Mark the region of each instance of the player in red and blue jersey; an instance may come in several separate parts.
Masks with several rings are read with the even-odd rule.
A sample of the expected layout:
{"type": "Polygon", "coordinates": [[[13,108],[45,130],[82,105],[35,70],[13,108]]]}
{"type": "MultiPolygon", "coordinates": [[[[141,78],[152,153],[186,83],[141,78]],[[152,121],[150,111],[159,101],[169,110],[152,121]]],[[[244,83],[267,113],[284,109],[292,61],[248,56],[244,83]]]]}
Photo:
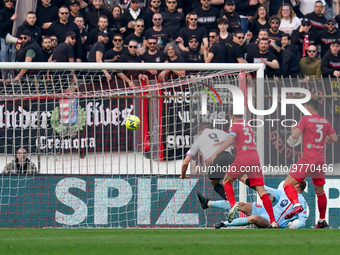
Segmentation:
{"type": "Polygon", "coordinates": [[[319,105],[318,99],[311,99],[305,104],[305,108],[312,114],[302,117],[296,127],[292,126],[292,136],[295,140],[301,135],[303,135],[303,153],[301,158],[293,167],[290,171],[285,181],[284,190],[287,196],[294,206],[293,210],[284,217],[288,220],[304,210],[299,202],[297,193],[294,187],[297,183],[302,181],[309,175],[311,176],[318,201],[318,206],[320,217],[318,223],[315,228],[324,228],[328,226],[325,217],[327,205],[327,198],[324,191],[325,178],[325,170],[327,170],[327,166],[325,164],[324,153],[325,143],[326,139],[333,142],[337,142],[338,138],[329,121],[317,114],[319,105]]]}
{"type": "Polygon", "coordinates": [[[254,142],[254,135],[251,127],[247,124],[241,115],[232,115],[232,124],[230,128],[229,137],[225,140],[217,151],[205,161],[208,166],[213,162],[217,155],[225,150],[235,142],[237,152],[235,160],[228,170],[223,182],[227,199],[230,203],[231,207],[228,217],[228,221],[231,222],[239,208],[235,200],[234,190],[232,184],[235,180],[240,178],[244,175],[247,174],[251,187],[255,187],[258,194],[262,200],[264,206],[269,216],[272,229],[273,228],[277,228],[278,226],[275,220],[271,201],[264,187],[264,183],[262,171],[256,146],[254,142]]]}

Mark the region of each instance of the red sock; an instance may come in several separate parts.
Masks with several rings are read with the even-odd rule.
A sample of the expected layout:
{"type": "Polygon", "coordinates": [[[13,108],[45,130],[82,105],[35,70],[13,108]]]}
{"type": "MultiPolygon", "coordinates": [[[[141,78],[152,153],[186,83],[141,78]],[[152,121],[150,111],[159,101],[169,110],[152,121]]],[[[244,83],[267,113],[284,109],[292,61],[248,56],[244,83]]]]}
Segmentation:
{"type": "Polygon", "coordinates": [[[298,195],[295,189],[292,185],[288,184],[283,185],[285,193],[288,198],[293,204],[294,206],[297,203],[299,203],[298,196],[298,195]]]}
{"type": "Polygon", "coordinates": [[[320,219],[325,219],[325,217],[327,206],[327,198],[325,194],[325,192],[321,192],[323,193],[316,193],[318,200],[318,207],[320,215],[320,219]]]}
{"type": "Polygon", "coordinates": [[[236,201],[235,200],[234,190],[232,186],[232,184],[227,182],[227,183],[224,184],[224,188],[227,199],[230,203],[231,208],[235,205],[236,201]]]}
{"type": "Polygon", "coordinates": [[[273,211],[272,203],[268,195],[269,194],[264,194],[261,198],[263,205],[265,208],[269,216],[270,220],[271,223],[275,221],[275,219],[273,211]]]}

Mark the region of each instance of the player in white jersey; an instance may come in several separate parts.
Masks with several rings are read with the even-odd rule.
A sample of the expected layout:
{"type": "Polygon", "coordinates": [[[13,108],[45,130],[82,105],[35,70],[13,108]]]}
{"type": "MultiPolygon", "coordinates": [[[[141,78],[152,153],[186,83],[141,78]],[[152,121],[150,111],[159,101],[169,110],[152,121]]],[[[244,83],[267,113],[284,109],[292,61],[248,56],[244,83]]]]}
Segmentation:
{"type": "MultiPolygon", "coordinates": [[[[212,155],[220,146],[214,146],[215,143],[225,140],[230,135],[222,130],[216,129],[210,129],[210,123],[204,123],[200,124],[199,129],[200,136],[196,140],[187,153],[187,155],[182,165],[182,170],[180,178],[185,179],[188,165],[191,159],[200,152],[203,154],[204,161],[212,155]]],[[[230,164],[232,164],[234,160],[232,156],[231,149],[229,148],[224,151],[217,156],[212,165],[201,167],[202,172],[207,172],[209,179],[214,190],[224,199],[226,199],[225,192],[223,186],[219,183],[224,177],[227,170],[230,164]]]]}
{"type": "MultiPolygon", "coordinates": [[[[265,186],[266,192],[272,194],[277,201],[276,205],[273,208],[275,219],[279,226],[279,228],[287,228],[293,229],[306,227],[304,226],[308,216],[307,212],[308,206],[302,194],[302,193],[306,186],[306,181],[304,180],[294,186],[298,194],[298,199],[304,210],[290,219],[285,219],[285,215],[287,215],[293,208],[293,204],[291,203],[283,190],[276,189],[265,186]]],[[[263,206],[256,203],[248,203],[238,202],[239,210],[248,216],[245,218],[238,218],[234,220],[230,223],[227,221],[222,221],[215,224],[215,228],[227,227],[232,226],[244,226],[250,224],[255,224],[259,228],[268,228],[270,225],[269,217],[266,211],[263,206]]],[[[203,209],[210,207],[221,208],[219,209],[230,210],[230,203],[224,200],[214,201],[210,201],[208,198],[204,197],[198,192],[197,195],[203,209]]]]}

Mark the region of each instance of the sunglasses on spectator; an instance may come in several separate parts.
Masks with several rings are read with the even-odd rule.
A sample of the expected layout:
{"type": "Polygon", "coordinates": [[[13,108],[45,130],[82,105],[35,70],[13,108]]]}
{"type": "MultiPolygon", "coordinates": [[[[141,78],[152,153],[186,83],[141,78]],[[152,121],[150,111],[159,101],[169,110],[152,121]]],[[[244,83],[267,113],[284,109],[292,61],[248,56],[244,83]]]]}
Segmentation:
{"type": "Polygon", "coordinates": [[[334,25],[332,26],[336,25],[332,22],[328,22],[327,25],[334,25]]]}
{"type": "Polygon", "coordinates": [[[211,0],[203,0],[205,3],[207,1],[208,2],[211,0]]]}
{"type": "Polygon", "coordinates": [[[122,39],[113,39],[114,42],[122,42],[124,40],[122,39]]]}
{"type": "Polygon", "coordinates": [[[158,43],[154,42],[148,42],[148,44],[152,45],[156,45],[158,43]]]}
{"type": "Polygon", "coordinates": [[[310,26],[310,24],[309,23],[306,23],[302,24],[302,26],[310,26]]]}
{"type": "Polygon", "coordinates": [[[279,24],[279,22],[277,21],[271,21],[271,24],[279,24]]]}
{"type": "Polygon", "coordinates": [[[130,48],[138,49],[136,48],[139,46],[129,45],[127,46],[130,48]]]}
{"type": "Polygon", "coordinates": [[[314,50],[308,50],[309,53],[316,53],[318,51],[314,50]]]}
{"type": "Polygon", "coordinates": [[[213,39],[217,36],[210,36],[209,34],[209,38],[213,38],[213,39]]]}
{"type": "Polygon", "coordinates": [[[191,21],[197,21],[197,18],[190,18],[191,21]]]}
{"type": "Polygon", "coordinates": [[[58,12],[62,15],[68,15],[70,13],[68,12],[58,12]]]}
{"type": "Polygon", "coordinates": [[[291,9],[287,8],[284,8],[281,10],[285,11],[289,11],[291,9]]]}
{"type": "Polygon", "coordinates": [[[188,42],[193,43],[198,43],[198,41],[196,40],[191,40],[188,42]]]}
{"type": "Polygon", "coordinates": [[[144,27],[144,25],[135,25],[138,27],[144,27]]]}
{"type": "Polygon", "coordinates": [[[235,36],[239,39],[242,40],[244,39],[244,37],[235,36]]]}
{"type": "Polygon", "coordinates": [[[175,1],[168,1],[167,3],[171,4],[175,4],[177,2],[175,1]]]}
{"type": "Polygon", "coordinates": [[[58,39],[51,39],[51,41],[59,42],[58,41],[58,39]]]}
{"type": "Polygon", "coordinates": [[[161,21],[163,19],[161,18],[155,18],[152,20],[157,21],[161,21]]]}
{"type": "Polygon", "coordinates": [[[71,37],[72,40],[76,40],[76,37],[71,37]]]}
{"type": "Polygon", "coordinates": [[[19,38],[23,40],[25,40],[29,38],[26,36],[22,37],[19,38]]]}

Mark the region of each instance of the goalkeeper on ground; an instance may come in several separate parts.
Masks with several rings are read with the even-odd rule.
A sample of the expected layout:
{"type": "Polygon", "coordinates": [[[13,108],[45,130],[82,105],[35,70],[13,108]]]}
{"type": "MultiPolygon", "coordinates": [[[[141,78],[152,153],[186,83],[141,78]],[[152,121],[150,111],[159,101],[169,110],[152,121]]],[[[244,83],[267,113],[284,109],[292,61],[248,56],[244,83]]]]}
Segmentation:
{"type": "MultiPolygon", "coordinates": [[[[292,229],[301,228],[305,227],[305,225],[308,215],[307,211],[308,207],[307,203],[304,198],[302,194],[306,186],[306,181],[304,180],[294,186],[298,194],[299,203],[303,206],[303,211],[292,218],[287,220],[285,219],[285,215],[290,212],[293,208],[292,204],[287,197],[284,190],[275,189],[265,186],[266,192],[272,194],[275,198],[277,202],[273,208],[275,219],[279,226],[279,228],[288,228],[292,229]]],[[[248,203],[238,202],[239,207],[239,211],[240,211],[249,217],[234,219],[232,222],[222,221],[215,224],[215,228],[227,227],[232,226],[244,226],[250,224],[255,224],[259,228],[268,228],[270,225],[269,217],[266,211],[263,206],[256,203],[248,203]]],[[[211,201],[198,192],[197,195],[203,209],[210,207],[221,208],[219,209],[230,210],[230,204],[227,200],[211,201]]]]}

